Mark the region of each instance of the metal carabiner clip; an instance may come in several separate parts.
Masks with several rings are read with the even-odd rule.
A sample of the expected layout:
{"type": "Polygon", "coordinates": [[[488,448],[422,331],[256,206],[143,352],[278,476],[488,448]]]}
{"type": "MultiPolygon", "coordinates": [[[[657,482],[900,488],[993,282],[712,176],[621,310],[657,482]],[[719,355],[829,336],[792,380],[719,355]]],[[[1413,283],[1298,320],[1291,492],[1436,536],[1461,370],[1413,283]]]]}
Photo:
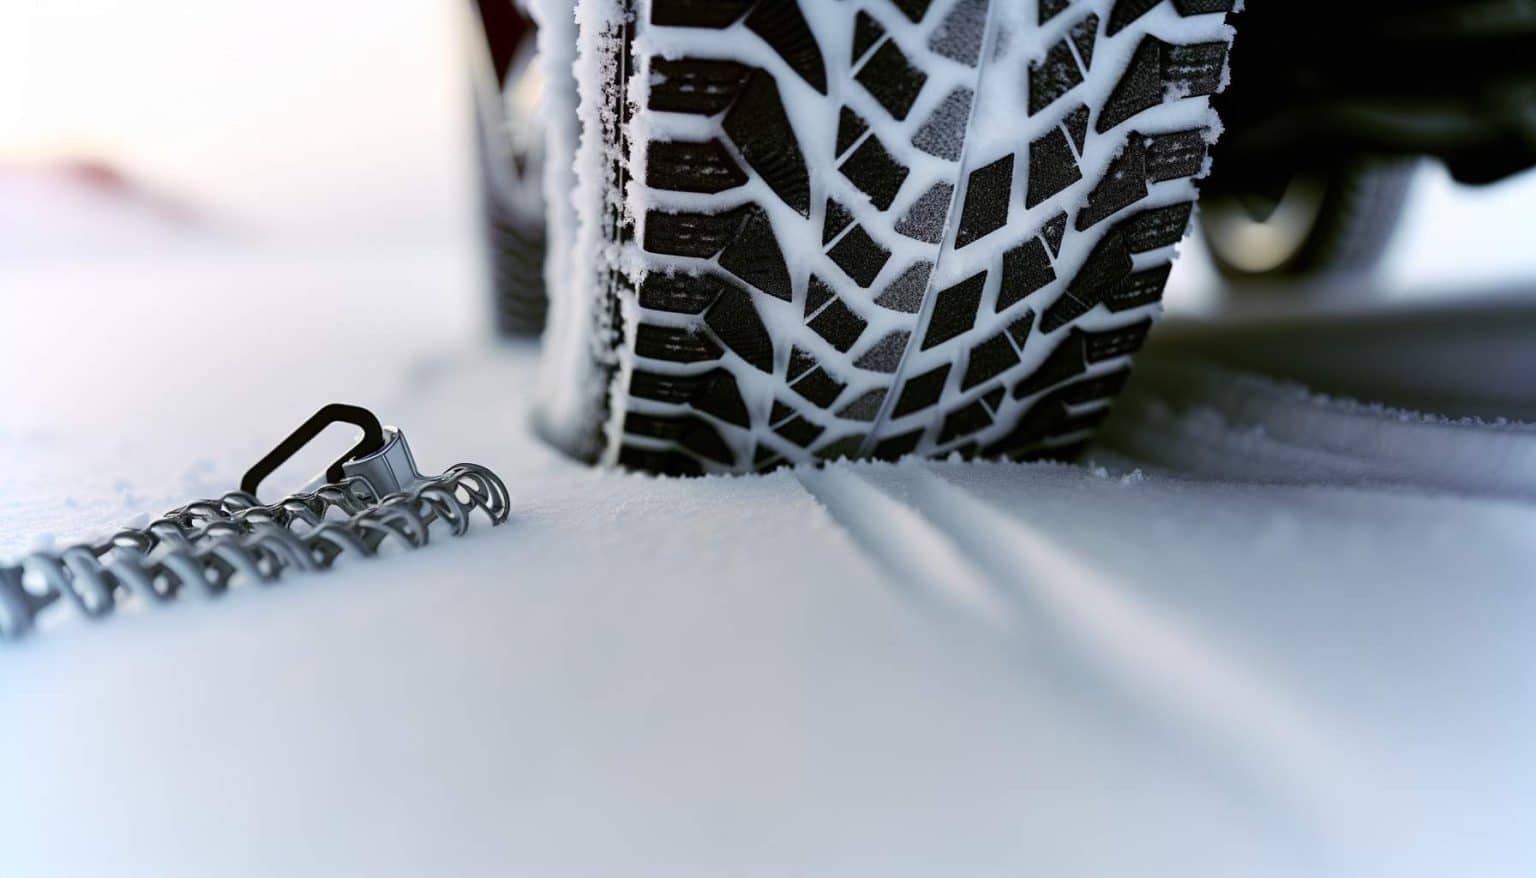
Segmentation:
{"type": "Polygon", "coordinates": [[[373,413],[359,406],[334,403],[321,408],[246,472],[240,483],[240,489],[254,498],[263,481],[333,424],[344,423],[359,427],[364,433],[353,447],[329,465],[323,474],[315,477],[314,484],[338,483],[349,477],[363,478],[379,497],[410,489],[428,480],[417,471],[413,456],[402,432],[394,427],[382,425],[373,413]]]}

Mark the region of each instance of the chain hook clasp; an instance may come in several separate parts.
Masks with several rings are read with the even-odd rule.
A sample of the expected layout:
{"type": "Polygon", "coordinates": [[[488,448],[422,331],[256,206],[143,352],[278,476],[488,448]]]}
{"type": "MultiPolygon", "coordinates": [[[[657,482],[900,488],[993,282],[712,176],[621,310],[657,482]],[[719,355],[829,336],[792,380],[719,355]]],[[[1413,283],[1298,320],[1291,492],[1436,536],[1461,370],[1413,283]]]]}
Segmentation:
{"type": "MultiPolygon", "coordinates": [[[[363,435],[353,447],[327,467],[323,475],[323,482],[337,483],[347,476],[344,466],[349,462],[375,454],[387,447],[385,429],[373,412],[359,406],[337,403],[322,407],[247,471],[241,480],[240,489],[254,498],[262,482],[289,460],[330,426],[337,423],[351,424],[363,430],[363,435]]],[[[374,484],[375,489],[385,488],[381,493],[397,490],[374,484]]]]}

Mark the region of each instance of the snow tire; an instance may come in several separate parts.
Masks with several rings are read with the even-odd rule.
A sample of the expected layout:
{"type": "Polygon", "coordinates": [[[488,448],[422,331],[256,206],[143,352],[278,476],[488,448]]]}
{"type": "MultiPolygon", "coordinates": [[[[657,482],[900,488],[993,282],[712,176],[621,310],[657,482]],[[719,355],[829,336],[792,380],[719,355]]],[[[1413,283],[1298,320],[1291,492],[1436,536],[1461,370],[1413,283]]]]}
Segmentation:
{"type": "Polygon", "coordinates": [[[902,455],[1055,458],[1076,452],[1104,417],[1155,317],[1177,243],[1184,237],[1217,126],[1208,101],[1226,82],[1231,0],[584,0],[578,15],[608,91],[583,95],[581,126],[604,142],[602,180],[576,212],[598,239],[596,268],[576,265],[567,294],[587,303],[573,310],[591,322],[578,334],[590,357],[591,402],[550,430],[580,455],[628,467],[670,474],[761,471],[787,463],[902,455]],[[604,24],[581,18],[586,6],[625,9],[604,24]]]}

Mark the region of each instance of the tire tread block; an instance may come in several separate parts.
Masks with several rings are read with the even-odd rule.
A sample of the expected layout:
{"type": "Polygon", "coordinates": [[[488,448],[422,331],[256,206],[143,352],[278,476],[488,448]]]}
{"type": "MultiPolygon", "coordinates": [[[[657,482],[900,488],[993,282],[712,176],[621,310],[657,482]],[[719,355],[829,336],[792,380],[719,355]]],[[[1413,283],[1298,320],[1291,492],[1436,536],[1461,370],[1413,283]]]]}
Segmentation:
{"type": "Polygon", "coordinates": [[[760,371],[771,374],[773,370],[774,348],[772,338],[753,304],[751,295],[747,291],[733,287],[727,289],[705,313],[705,322],[724,345],[760,371]]]}
{"type": "Polygon", "coordinates": [[[810,212],[810,183],[804,157],[772,76],[762,71],[756,71],[747,80],[723,121],[722,127],[748,164],[786,204],[808,219],[810,212]]]}

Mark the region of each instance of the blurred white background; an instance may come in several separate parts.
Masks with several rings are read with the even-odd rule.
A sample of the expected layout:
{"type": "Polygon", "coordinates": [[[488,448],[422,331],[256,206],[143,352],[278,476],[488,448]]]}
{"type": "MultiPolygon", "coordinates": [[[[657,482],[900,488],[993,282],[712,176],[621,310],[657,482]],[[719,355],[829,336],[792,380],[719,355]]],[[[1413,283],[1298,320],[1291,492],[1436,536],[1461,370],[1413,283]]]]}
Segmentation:
{"type": "MultiPolygon", "coordinates": [[[[9,0],[0,10],[0,226],[0,258],[12,264],[53,258],[146,257],[178,237],[167,229],[144,229],[133,207],[104,205],[66,183],[17,179],[65,161],[93,161],[116,167],[154,198],[186,209],[205,233],[339,246],[345,241],[458,241],[471,232],[471,145],[465,66],[464,7],[454,0],[331,0],[327,2],[228,0],[207,5],[172,0],[9,0]]],[[[1536,208],[1536,172],[1485,189],[1456,186],[1440,168],[1427,166],[1387,260],[1380,287],[1394,297],[1496,285],[1536,275],[1530,216],[1536,208]]],[[[1199,247],[1186,245],[1170,294],[1169,305],[1211,305],[1216,281],[1199,247]]]]}
{"type": "MultiPolygon", "coordinates": [[[[34,190],[17,191],[16,176],[63,161],[90,160],[115,166],[150,193],[182,205],[219,234],[338,240],[449,239],[463,235],[469,218],[470,125],[459,5],[447,0],[397,0],[385,4],[356,0],[188,3],[177,0],[12,0],[0,6],[0,169],[0,257],[13,262],[43,254],[80,259],[93,247],[112,249],[110,230],[89,231],[123,216],[64,215],[34,190]]],[[[55,204],[81,206],[78,200],[60,192],[55,204]]]]}

